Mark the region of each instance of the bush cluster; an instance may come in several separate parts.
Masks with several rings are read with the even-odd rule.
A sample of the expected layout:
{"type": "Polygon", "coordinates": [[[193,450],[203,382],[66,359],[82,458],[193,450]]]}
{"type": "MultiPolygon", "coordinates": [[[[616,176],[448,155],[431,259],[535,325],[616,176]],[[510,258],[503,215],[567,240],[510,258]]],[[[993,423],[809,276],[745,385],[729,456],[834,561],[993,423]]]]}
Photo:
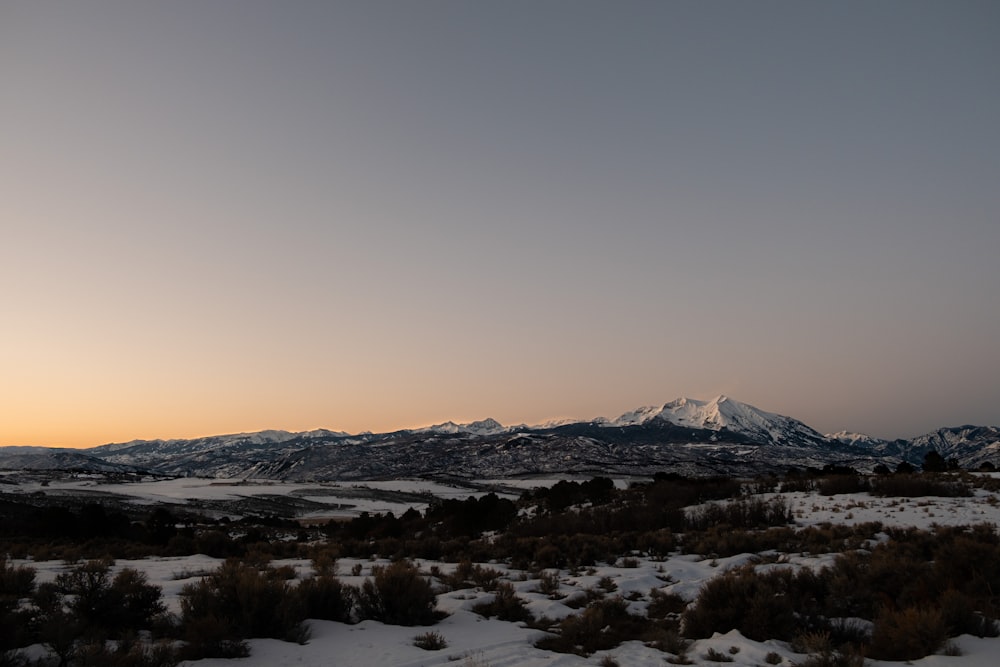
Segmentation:
{"type": "Polygon", "coordinates": [[[154,643],[157,638],[163,638],[166,625],[160,589],[148,583],[144,573],[126,568],[111,576],[112,561],[107,560],[86,561],[57,576],[54,581],[35,586],[33,569],[0,563],[0,651],[12,665],[17,663],[15,650],[32,644],[43,644],[60,665],[74,667],[99,664],[128,667],[158,667],[176,663],[177,657],[167,644],[154,643]],[[153,640],[138,644],[134,638],[145,631],[153,640]]]}
{"type": "Polygon", "coordinates": [[[535,642],[536,647],[559,652],[588,656],[597,651],[612,649],[625,641],[644,639],[649,635],[652,627],[647,618],[629,612],[627,602],[620,597],[596,600],[587,606],[581,613],[568,616],[558,623],[553,633],[535,642]]]}
{"type": "Polygon", "coordinates": [[[0,665],[16,664],[16,650],[34,643],[44,644],[62,667],[110,666],[115,667],[166,667],[182,660],[243,657],[249,654],[246,638],[265,637],[304,643],[308,638],[307,618],[353,622],[368,619],[399,625],[429,625],[440,618],[435,609],[436,597],[428,578],[406,560],[375,568],[359,588],[344,585],[334,575],[331,567],[320,568],[317,574],[293,585],[294,571],[288,567],[274,568],[265,560],[232,558],[194,583],[185,584],[180,593],[180,618],[165,615],[161,589],[148,583],[145,574],[125,567],[112,576],[112,560],[86,561],[57,576],[54,582],[35,586],[33,569],[11,566],[0,559],[0,665]]]}
{"type": "Polygon", "coordinates": [[[185,632],[184,636],[196,657],[227,657],[238,650],[241,640],[250,637],[267,637],[290,641],[305,642],[306,630],[304,624],[306,608],[301,596],[279,572],[268,566],[261,567],[230,558],[214,572],[202,578],[199,582],[185,585],[181,592],[181,621],[185,632]]]}
{"type": "Polygon", "coordinates": [[[487,602],[483,602],[473,606],[472,611],[487,618],[497,617],[498,619],[510,622],[532,622],[534,619],[524,600],[517,595],[512,584],[505,582],[501,582],[496,586],[493,599],[487,602]]]}
{"type": "Polygon", "coordinates": [[[918,658],[940,648],[949,637],[965,633],[994,637],[997,633],[998,602],[990,591],[998,590],[1000,574],[987,564],[1000,560],[1000,545],[993,527],[977,527],[969,530],[953,529],[895,531],[893,539],[868,549],[839,554],[831,565],[819,571],[786,567],[761,571],[752,566],[735,569],[709,581],[683,615],[684,634],[697,638],[735,629],[754,640],[777,639],[792,641],[802,632],[824,632],[843,643],[864,644],[866,654],[876,659],[903,660],[918,658]],[[872,622],[871,635],[830,619],[861,618],[872,622]]]}
{"type": "Polygon", "coordinates": [[[377,566],[372,569],[372,578],[366,579],[357,595],[358,612],[361,618],[380,621],[384,623],[403,626],[430,625],[440,619],[435,610],[436,596],[429,580],[420,574],[416,567],[406,561],[397,561],[385,567],[377,566]]]}
{"type": "Polygon", "coordinates": [[[794,518],[786,500],[781,495],[770,499],[754,498],[743,499],[724,503],[710,503],[690,510],[686,516],[685,529],[690,530],[704,530],[710,527],[726,527],[730,529],[753,529],[787,525],[793,522],[794,518]]]}
{"type": "Polygon", "coordinates": [[[967,497],[972,495],[972,489],[960,478],[947,475],[925,474],[904,474],[876,477],[871,480],[871,493],[876,496],[891,497],[906,497],[910,498],[929,496],[952,497],[967,497]]]}

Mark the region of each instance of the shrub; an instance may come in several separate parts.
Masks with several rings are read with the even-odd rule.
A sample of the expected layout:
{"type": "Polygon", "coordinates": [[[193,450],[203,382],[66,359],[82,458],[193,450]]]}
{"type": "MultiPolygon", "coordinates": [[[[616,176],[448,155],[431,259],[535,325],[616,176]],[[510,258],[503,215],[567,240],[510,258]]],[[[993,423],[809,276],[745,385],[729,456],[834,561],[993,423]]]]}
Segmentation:
{"type": "Polygon", "coordinates": [[[604,576],[599,579],[596,585],[598,589],[602,590],[606,593],[612,593],[618,590],[618,586],[610,576],[604,576]]]}
{"type": "Polygon", "coordinates": [[[452,575],[440,576],[442,582],[454,590],[476,586],[488,591],[494,590],[503,573],[497,569],[485,567],[478,564],[473,564],[469,559],[461,560],[452,575]]]}
{"type": "Polygon", "coordinates": [[[687,654],[692,642],[680,635],[676,628],[665,629],[661,626],[651,631],[646,638],[646,645],[661,651],[670,653],[682,656],[687,654]]]}
{"type": "Polygon", "coordinates": [[[830,632],[826,631],[816,631],[812,632],[803,632],[795,635],[789,645],[792,650],[798,653],[814,653],[821,654],[830,653],[833,649],[830,632]]]}
{"type": "Polygon", "coordinates": [[[792,593],[796,575],[787,569],[775,570],[763,573],[755,573],[751,566],[728,572],[711,580],[704,585],[693,605],[687,607],[683,617],[683,625],[686,635],[697,638],[708,638],[715,632],[724,633],[737,629],[746,637],[759,641],[770,639],[789,639],[801,626],[801,621],[795,617],[797,612],[807,611],[795,607],[796,600],[792,593]]]}
{"type": "Polygon", "coordinates": [[[733,662],[733,658],[729,655],[723,653],[713,648],[709,648],[707,652],[702,657],[706,660],[714,662],[733,662]]]}
{"type": "Polygon", "coordinates": [[[647,607],[647,616],[652,619],[662,619],[671,616],[683,613],[687,605],[687,601],[679,595],[667,592],[655,588],[650,590],[650,601],[647,607]]]}
{"type": "Polygon", "coordinates": [[[554,599],[558,596],[560,587],[560,580],[558,571],[554,572],[546,571],[542,571],[539,576],[539,581],[536,591],[554,599]]]}
{"type": "Polygon", "coordinates": [[[331,574],[322,574],[301,581],[296,590],[303,606],[303,611],[306,618],[336,621],[345,623],[351,620],[353,604],[351,588],[343,585],[339,579],[331,574]]]}
{"type": "Polygon", "coordinates": [[[799,535],[787,527],[778,527],[765,530],[754,530],[734,529],[730,526],[711,526],[702,532],[692,532],[685,536],[684,549],[685,553],[710,554],[723,557],[743,553],[756,553],[781,548],[793,543],[799,535]]]}
{"type": "Polygon", "coordinates": [[[155,616],[162,613],[165,608],[161,600],[161,588],[147,583],[146,574],[130,568],[123,569],[111,580],[109,560],[92,560],[79,565],[71,570],[58,575],[53,586],[42,589],[36,600],[49,630],[60,633],[53,625],[70,622],[84,636],[117,638],[126,633],[147,629],[155,616]]]}
{"type": "Polygon", "coordinates": [[[361,618],[376,620],[393,625],[411,626],[433,624],[438,619],[435,612],[436,597],[429,581],[422,575],[416,567],[407,561],[397,561],[386,567],[376,566],[372,568],[373,578],[366,579],[358,595],[358,610],[361,618]]]}
{"type": "Polygon", "coordinates": [[[503,581],[497,587],[492,601],[480,603],[472,607],[472,611],[487,618],[495,616],[499,619],[510,622],[524,621],[529,623],[533,620],[533,616],[527,607],[525,601],[516,595],[513,585],[503,581]]]}
{"type": "Polygon", "coordinates": [[[581,614],[568,616],[558,624],[557,635],[544,638],[535,643],[538,648],[560,652],[588,656],[597,651],[615,648],[624,641],[641,638],[648,629],[648,622],[644,619],[628,612],[627,603],[620,597],[597,601],[586,608],[581,614]]]}
{"type": "Polygon", "coordinates": [[[304,643],[306,636],[304,605],[291,586],[269,567],[260,569],[230,558],[216,571],[194,584],[186,584],[181,591],[182,623],[187,634],[195,633],[197,641],[212,643],[229,642],[218,647],[208,647],[211,654],[233,650],[232,643],[247,637],[266,637],[304,643]]]}
{"type": "Polygon", "coordinates": [[[952,497],[967,497],[972,495],[972,490],[966,483],[957,479],[950,479],[929,474],[898,474],[893,476],[883,477],[876,477],[871,480],[871,493],[878,496],[889,497],[918,497],[929,496],[952,497]]]}
{"type": "Polygon", "coordinates": [[[929,602],[931,571],[926,561],[903,549],[895,541],[880,545],[869,554],[861,552],[851,552],[838,555],[831,566],[825,570],[828,592],[826,607],[830,616],[874,619],[878,599],[890,599],[906,606],[929,602]]]}
{"type": "Polygon", "coordinates": [[[138,642],[119,642],[115,647],[101,641],[80,645],[73,651],[73,667],[172,667],[180,661],[177,653],[169,643],[146,644],[138,642]]]}
{"type": "Polygon", "coordinates": [[[975,602],[969,595],[950,589],[942,594],[938,601],[944,623],[948,629],[948,636],[952,637],[964,634],[969,634],[981,637],[996,637],[999,632],[995,621],[984,616],[975,610],[975,602]]]}
{"type": "Polygon", "coordinates": [[[934,652],[943,646],[948,637],[945,622],[940,610],[910,607],[900,610],[885,609],[875,618],[870,647],[870,656],[880,660],[912,660],[921,658],[934,652]]]}
{"type": "Polygon", "coordinates": [[[322,576],[322,575],[333,576],[337,574],[337,564],[335,552],[329,548],[317,549],[312,556],[312,565],[316,574],[322,576]]]}
{"type": "Polygon", "coordinates": [[[55,590],[64,597],[62,601],[53,601],[53,607],[65,604],[73,616],[87,634],[95,632],[101,627],[104,619],[114,613],[114,602],[111,598],[109,577],[111,562],[107,560],[93,560],[79,565],[70,571],[59,574],[55,580],[55,590]]]}
{"type": "Polygon", "coordinates": [[[152,624],[154,617],[164,612],[166,608],[162,602],[162,590],[157,586],[149,584],[146,573],[129,568],[124,568],[116,575],[111,584],[110,595],[113,606],[111,615],[105,618],[104,623],[114,633],[119,634],[125,631],[137,631],[148,627],[152,624]]]}
{"type": "Polygon", "coordinates": [[[23,598],[28,596],[34,591],[35,583],[35,570],[29,567],[8,565],[7,560],[0,556],[0,597],[6,597],[23,598]]]}
{"type": "Polygon", "coordinates": [[[21,599],[30,595],[35,589],[35,572],[32,568],[8,566],[5,560],[0,557],[0,665],[4,665],[6,661],[12,664],[19,659],[13,654],[8,654],[7,650],[24,646],[31,643],[28,629],[31,619],[31,612],[21,607],[21,599]]]}
{"type": "Polygon", "coordinates": [[[414,637],[414,646],[426,650],[442,650],[448,646],[447,642],[441,633],[431,631],[414,637]]]}
{"type": "Polygon", "coordinates": [[[477,653],[469,653],[465,655],[462,663],[462,667],[492,667],[490,663],[483,657],[481,652],[477,653]]]}
{"type": "Polygon", "coordinates": [[[866,664],[864,655],[851,650],[841,652],[835,651],[830,651],[810,656],[805,661],[795,663],[795,667],[865,667],[866,664]]]}
{"type": "Polygon", "coordinates": [[[197,660],[209,658],[229,659],[247,657],[250,653],[248,644],[242,639],[236,637],[232,622],[226,619],[221,619],[210,612],[196,617],[189,617],[184,620],[182,636],[185,644],[179,648],[179,657],[185,660],[197,660]]]}

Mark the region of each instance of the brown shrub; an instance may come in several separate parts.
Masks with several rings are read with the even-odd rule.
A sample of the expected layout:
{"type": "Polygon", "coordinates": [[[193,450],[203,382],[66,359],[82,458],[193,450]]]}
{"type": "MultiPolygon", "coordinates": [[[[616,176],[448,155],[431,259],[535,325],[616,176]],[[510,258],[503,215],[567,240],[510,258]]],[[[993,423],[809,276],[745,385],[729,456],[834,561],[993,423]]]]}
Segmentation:
{"type": "Polygon", "coordinates": [[[687,607],[687,601],[679,595],[661,590],[661,589],[654,588],[650,590],[650,601],[647,606],[647,616],[652,619],[662,619],[681,614],[687,607]]]}
{"type": "Polygon", "coordinates": [[[527,607],[525,601],[517,595],[512,584],[506,582],[502,582],[497,585],[492,601],[480,603],[472,607],[472,611],[487,618],[496,617],[501,620],[512,622],[522,621],[529,623],[533,620],[533,616],[527,607]]]}
{"type": "Polygon", "coordinates": [[[628,611],[627,604],[621,597],[592,602],[581,614],[566,617],[557,626],[558,635],[546,637],[535,643],[536,647],[546,650],[588,656],[597,651],[614,648],[624,641],[639,639],[651,628],[647,620],[628,611]]]}
{"type": "Polygon", "coordinates": [[[372,568],[373,577],[365,580],[358,595],[358,611],[361,618],[381,621],[386,624],[408,626],[433,624],[438,618],[435,612],[436,597],[429,581],[415,566],[407,561],[397,561],[386,567],[376,566],[372,568]]]}
{"type": "Polygon", "coordinates": [[[727,572],[707,582],[703,587],[694,603],[688,606],[682,616],[685,635],[696,638],[706,638],[717,632],[723,633],[736,629],[749,638],[759,641],[770,639],[790,640],[818,615],[818,605],[823,593],[823,582],[820,576],[807,569],[796,571],[785,568],[756,573],[751,565],[727,572]]]}
{"type": "Polygon", "coordinates": [[[339,579],[329,574],[323,574],[302,580],[297,586],[296,591],[301,601],[306,618],[346,622],[351,622],[354,595],[351,588],[343,585],[339,579]]]}
{"type": "Polygon", "coordinates": [[[912,660],[921,658],[934,652],[943,646],[948,637],[948,628],[940,611],[936,609],[910,607],[899,610],[885,609],[875,618],[869,650],[870,657],[881,660],[912,660]]]}
{"type": "Polygon", "coordinates": [[[193,627],[203,634],[212,635],[211,630],[217,630],[218,640],[237,640],[250,637],[267,637],[304,643],[307,631],[303,623],[305,616],[305,608],[300,597],[279,573],[268,567],[260,569],[230,558],[213,573],[203,578],[197,583],[185,585],[181,592],[182,623],[187,631],[193,627]]]}

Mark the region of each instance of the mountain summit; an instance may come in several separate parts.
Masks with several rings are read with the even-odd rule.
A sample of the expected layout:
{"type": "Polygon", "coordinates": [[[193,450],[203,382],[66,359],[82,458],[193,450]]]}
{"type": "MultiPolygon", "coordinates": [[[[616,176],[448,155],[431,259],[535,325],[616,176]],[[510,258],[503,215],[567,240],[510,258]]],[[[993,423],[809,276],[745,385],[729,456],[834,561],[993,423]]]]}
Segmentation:
{"type": "Polygon", "coordinates": [[[505,427],[493,418],[486,418],[486,419],[465,423],[457,423],[450,421],[428,427],[411,430],[415,433],[456,434],[462,433],[481,435],[490,435],[509,431],[510,427],[505,427]]]}
{"type": "Polygon", "coordinates": [[[771,444],[808,443],[822,443],[828,441],[824,436],[800,421],[781,415],[764,411],[721,394],[708,402],[689,398],[680,398],[658,407],[650,406],[637,409],[605,423],[609,426],[623,427],[646,424],[652,420],[657,419],[679,426],[715,431],[729,431],[746,437],[752,441],[771,444]]]}

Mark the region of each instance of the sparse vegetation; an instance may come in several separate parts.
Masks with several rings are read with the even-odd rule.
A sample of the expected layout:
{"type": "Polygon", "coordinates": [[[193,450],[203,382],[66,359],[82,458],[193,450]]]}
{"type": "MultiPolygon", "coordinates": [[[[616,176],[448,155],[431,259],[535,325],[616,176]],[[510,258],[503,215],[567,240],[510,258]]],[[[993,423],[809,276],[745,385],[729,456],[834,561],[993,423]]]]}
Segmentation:
{"type": "Polygon", "coordinates": [[[589,605],[579,614],[568,616],[559,623],[555,635],[544,638],[535,643],[537,647],[558,652],[588,656],[597,651],[615,648],[624,641],[642,638],[649,628],[645,619],[630,613],[624,600],[618,597],[609,599],[595,601],[589,605]]]}
{"type": "Polygon", "coordinates": [[[431,631],[416,636],[414,639],[414,645],[424,650],[433,651],[440,650],[447,648],[448,644],[444,637],[439,632],[431,631]]]}
{"type": "Polygon", "coordinates": [[[513,622],[531,622],[533,617],[524,600],[516,595],[513,585],[506,582],[502,582],[496,587],[492,601],[480,603],[471,608],[474,612],[487,618],[496,617],[502,620],[513,622]]]}
{"type": "MultiPolygon", "coordinates": [[[[688,480],[667,474],[623,490],[606,481],[560,483],[548,489],[526,492],[518,502],[487,495],[475,501],[438,502],[425,512],[367,514],[335,524],[305,528],[267,519],[248,521],[183,520],[162,511],[127,525],[115,517],[101,538],[85,540],[67,527],[67,541],[49,538],[57,523],[83,514],[55,512],[31,539],[6,543],[10,554],[65,558],[75,563],[48,583],[37,584],[34,570],[0,559],[0,665],[16,664],[18,648],[40,643],[63,665],[164,666],[179,660],[247,655],[247,638],[266,637],[306,642],[306,618],[352,623],[368,619],[404,626],[431,625],[440,619],[436,595],[456,590],[458,599],[481,598],[470,609],[483,616],[546,630],[538,648],[587,656],[635,639],[665,652],[670,664],[688,664],[690,641],[736,629],[751,640],[784,640],[804,655],[798,665],[861,665],[865,655],[883,660],[910,660],[949,649],[950,637],[998,635],[1000,574],[988,564],[1000,562],[1000,538],[994,525],[903,529],[880,523],[795,525],[795,514],[817,511],[820,500],[783,495],[794,487],[831,495],[867,493],[896,500],[837,498],[823,505],[832,516],[869,511],[869,504],[943,512],[944,498],[961,498],[992,482],[956,472],[860,474],[849,470],[828,470],[749,482],[715,478],[688,480]],[[215,570],[177,572],[176,579],[201,578],[182,587],[180,618],[165,616],[160,590],[135,569],[118,567],[105,555],[182,553],[194,549],[232,557],[215,570]],[[677,594],[667,562],[659,566],[664,587],[635,591],[629,570],[684,553],[696,555],[702,567],[719,566],[692,602],[677,594]],[[538,601],[544,596],[574,611],[557,622],[532,617],[526,597],[538,601]],[[314,571],[299,578],[294,567],[270,565],[277,556],[311,559],[314,571]],[[825,568],[800,567],[796,556],[825,555],[825,568]],[[344,569],[359,580],[337,578],[338,559],[363,559],[344,569]],[[407,558],[443,560],[426,574],[407,558]],[[906,501],[929,493],[927,500],[906,501]]],[[[448,646],[440,632],[414,636],[414,645],[431,651],[448,646]]],[[[712,662],[731,661],[733,653],[709,649],[697,657],[712,662]]],[[[116,514],[91,508],[84,513],[89,522],[116,514]]],[[[780,653],[770,652],[766,664],[786,663],[780,653]]],[[[605,654],[600,664],[618,664],[605,654]]]]}
{"type": "Polygon", "coordinates": [[[703,656],[703,659],[713,662],[734,662],[732,657],[713,648],[709,648],[703,656]]]}

